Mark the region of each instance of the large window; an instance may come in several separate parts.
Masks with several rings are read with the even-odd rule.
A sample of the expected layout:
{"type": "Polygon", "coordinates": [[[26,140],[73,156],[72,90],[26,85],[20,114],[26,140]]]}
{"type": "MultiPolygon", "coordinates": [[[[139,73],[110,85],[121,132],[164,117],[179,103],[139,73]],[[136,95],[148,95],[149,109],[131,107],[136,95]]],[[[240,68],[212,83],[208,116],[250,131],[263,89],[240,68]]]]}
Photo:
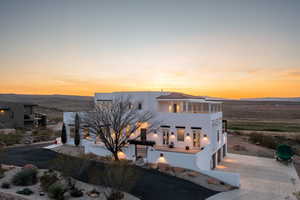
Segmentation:
{"type": "Polygon", "coordinates": [[[178,128],[177,131],[177,141],[184,141],[185,129],[181,128],[178,128]]]}

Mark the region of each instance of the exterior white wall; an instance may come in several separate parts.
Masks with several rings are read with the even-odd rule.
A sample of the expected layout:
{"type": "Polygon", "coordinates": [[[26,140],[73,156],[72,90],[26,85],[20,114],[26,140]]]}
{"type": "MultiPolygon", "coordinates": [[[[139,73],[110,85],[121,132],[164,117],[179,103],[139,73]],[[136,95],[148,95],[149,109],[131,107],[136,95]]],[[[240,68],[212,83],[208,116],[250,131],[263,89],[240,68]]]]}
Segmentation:
{"type": "Polygon", "coordinates": [[[133,102],[134,103],[142,103],[142,109],[145,110],[152,111],[156,111],[157,109],[158,104],[156,98],[162,95],[166,95],[170,93],[168,92],[115,92],[111,93],[96,93],[95,96],[95,103],[97,103],[97,100],[112,100],[116,98],[127,98],[129,97],[133,102]]]}
{"type": "Polygon", "coordinates": [[[196,164],[196,160],[197,156],[196,154],[183,153],[175,152],[171,152],[155,150],[154,148],[149,148],[147,154],[148,152],[147,161],[150,163],[157,163],[161,162],[162,163],[166,163],[172,166],[184,168],[196,171],[199,171],[199,169],[196,164]],[[163,153],[163,157],[159,156],[163,153]]]}

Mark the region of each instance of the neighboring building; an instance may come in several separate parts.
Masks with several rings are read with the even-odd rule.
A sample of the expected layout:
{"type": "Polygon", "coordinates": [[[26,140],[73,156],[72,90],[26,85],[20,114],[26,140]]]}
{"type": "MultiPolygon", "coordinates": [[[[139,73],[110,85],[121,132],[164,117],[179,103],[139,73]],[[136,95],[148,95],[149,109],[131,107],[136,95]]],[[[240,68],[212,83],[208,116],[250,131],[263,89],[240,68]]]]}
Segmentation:
{"type": "MultiPolygon", "coordinates": [[[[112,93],[95,93],[95,104],[106,102],[108,103],[115,98],[130,96],[132,103],[140,109],[154,113],[156,120],[162,122],[157,132],[145,134],[147,131],[147,124],[142,127],[136,132],[134,137],[140,134],[143,141],[154,141],[156,145],[148,146],[143,146],[136,142],[133,142],[123,149],[123,157],[127,159],[134,160],[142,156],[146,162],[153,163],[163,162],[173,166],[185,168],[201,172],[219,179],[235,186],[239,186],[239,175],[222,172],[215,170],[219,162],[226,156],[227,150],[227,143],[226,122],[222,118],[222,103],[218,101],[207,100],[203,97],[188,95],[180,93],[166,92],[116,92],[112,93]]],[[[94,137],[87,137],[81,142],[85,147],[85,153],[91,152],[103,156],[110,155],[110,151],[107,151],[103,143],[94,137]]],[[[64,113],[64,123],[66,124],[68,136],[72,135],[72,126],[74,126],[74,113],[64,113]]],[[[88,127],[82,129],[82,135],[88,134],[88,127]]],[[[72,138],[70,138],[68,143],[72,144],[72,138]]]]}
{"type": "Polygon", "coordinates": [[[30,129],[37,126],[46,126],[46,115],[34,112],[34,107],[38,105],[27,103],[5,102],[0,101],[0,129],[22,128],[28,128],[30,129]]]}

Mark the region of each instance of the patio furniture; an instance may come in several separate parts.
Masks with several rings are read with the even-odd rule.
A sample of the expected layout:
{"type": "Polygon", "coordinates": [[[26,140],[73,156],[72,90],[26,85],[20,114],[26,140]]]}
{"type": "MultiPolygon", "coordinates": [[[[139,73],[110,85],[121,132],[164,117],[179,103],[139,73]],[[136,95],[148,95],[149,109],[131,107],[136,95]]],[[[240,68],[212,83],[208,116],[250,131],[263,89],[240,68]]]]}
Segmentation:
{"type": "Polygon", "coordinates": [[[276,151],[276,160],[281,161],[292,161],[292,158],[294,154],[292,149],[289,145],[283,144],[279,145],[278,144],[276,151]]]}

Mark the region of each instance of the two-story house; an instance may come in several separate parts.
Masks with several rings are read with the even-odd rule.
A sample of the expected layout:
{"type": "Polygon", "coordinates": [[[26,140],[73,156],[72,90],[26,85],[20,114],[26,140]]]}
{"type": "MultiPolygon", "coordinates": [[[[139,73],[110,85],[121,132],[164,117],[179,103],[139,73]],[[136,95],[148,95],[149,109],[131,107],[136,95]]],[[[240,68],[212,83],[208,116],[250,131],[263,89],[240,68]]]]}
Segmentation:
{"type": "MultiPolygon", "coordinates": [[[[133,160],[142,157],[149,163],[166,163],[172,166],[180,167],[201,172],[220,179],[230,184],[237,186],[239,185],[239,178],[237,174],[228,174],[215,170],[218,163],[226,156],[227,150],[227,143],[226,122],[222,118],[222,102],[210,100],[200,96],[195,96],[172,92],[115,92],[111,93],[95,93],[95,105],[111,101],[115,98],[125,97],[130,97],[132,104],[141,110],[150,111],[154,114],[155,120],[160,122],[159,128],[154,133],[147,133],[147,124],[143,125],[134,135],[141,135],[142,140],[151,141],[153,145],[145,146],[135,142],[130,142],[123,150],[122,154],[125,159],[133,160]]],[[[82,144],[85,148],[85,153],[93,153],[103,156],[111,155],[102,142],[87,136],[87,139],[83,139],[82,144]]],[[[70,144],[73,144],[71,136],[74,124],[74,113],[64,113],[64,122],[66,126],[70,144]]],[[[88,127],[84,127],[82,131],[83,138],[88,131],[88,127]]]]}

